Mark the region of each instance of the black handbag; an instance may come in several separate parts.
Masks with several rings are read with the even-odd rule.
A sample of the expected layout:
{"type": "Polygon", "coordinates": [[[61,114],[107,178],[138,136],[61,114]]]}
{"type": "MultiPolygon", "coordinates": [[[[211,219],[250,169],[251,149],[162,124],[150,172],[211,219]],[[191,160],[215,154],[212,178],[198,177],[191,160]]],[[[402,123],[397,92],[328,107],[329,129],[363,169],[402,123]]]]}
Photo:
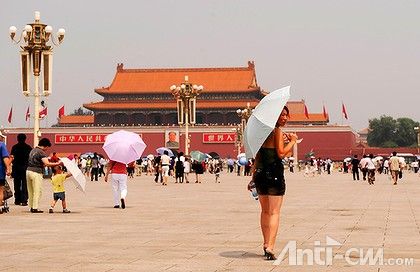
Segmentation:
{"type": "Polygon", "coordinates": [[[13,196],[13,192],[10,187],[6,179],[5,182],[3,196],[3,200],[6,200],[12,197],[13,196]]]}

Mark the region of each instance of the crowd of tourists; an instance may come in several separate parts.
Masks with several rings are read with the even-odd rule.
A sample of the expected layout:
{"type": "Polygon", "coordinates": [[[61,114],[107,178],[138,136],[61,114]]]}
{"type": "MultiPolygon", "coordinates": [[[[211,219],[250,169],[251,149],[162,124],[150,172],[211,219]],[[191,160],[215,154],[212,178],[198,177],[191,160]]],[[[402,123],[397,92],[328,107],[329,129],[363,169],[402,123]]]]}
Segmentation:
{"type": "MultiPolygon", "coordinates": [[[[0,214],[9,209],[5,200],[12,196],[2,196],[6,188],[14,197],[14,205],[29,206],[31,213],[43,213],[43,210],[39,209],[39,204],[43,190],[43,180],[47,177],[51,182],[53,193],[53,199],[48,212],[53,213],[57,201],[61,200],[64,214],[69,212],[65,195],[64,181],[72,175],[66,172],[66,168],[57,153],[53,152],[51,156],[47,155],[51,145],[50,139],[44,138],[40,139],[39,144],[33,148],[27,144],[25,134],[18,134],[17,139],[18,143],[14,145],[9,153],[4,142],[5,137],[0,131],[0,152],[2,160],[0,164],[0,207],[0,214]],[[13,191],[8,184],[6,178],[8,176],[13,178],[13,191]]],[[[202,183],[201,175],[207,172],[215,175],[215,183],[220,183],[220,174],[228,161],[214,158],[210,158],[203,161],[197,161],[188,156],[184,156],[182,152],[175,157],[169,157],[167,150],[161,155],[147,157],[126,164],[109,160],[97,153],[71,154],[67,158],[75,164],[90,181],[99,181],[102,176],[105,182],[111,181],[114,201],[114,208],[125,208],[127,192],[127,179],[144,174],[149,175],[154,175],[156,183],[168,185],[170,176],[174,178],[176,183],[202,183]]]]}
{"type": "MultiPolygon", "coordinates": [[[[338,162],[334,162],[329,158],[325,159],[313,157],[304,162],[301,161],[298,165],[298,170],[301,171],[303,169],[305,177],[314,177],[315,175],[330,174],[334,171],[345,173],[352,173],[353,180],[360,180],[360,176],[371,185],[374,185],[376,174],[384,174],[389,175],[389,178],[393,180],[393,184],[397,185],[399,179],[402,179],[403,173],[405,171],[416,173],[419,173],[419,160],[418,158],[408,163],[404,158],[405,157],[397,156],[397,152],[393,152],[389,157],[375,156],[372,154],[363,155],[360,159],[357,154],[350,158],[350,157],[338,162]]],[[[285,162],[289,165],[290,172],[294,172],[293,168],[294,162],[292,161],[285,162]]]]}
{"type": "MultiPolygon", "coordinates": [[[[148,175],[153,176],[156,183],[166,186],[171,182],[176,183],[202,183],[202,175],[206,173],[213,174],[215,183],[221,183],[221,173],[234,173],[240,176],[251,176],[255,160],[251,159],[247,160],[228,158],[210,158],[200,161],[195,160],[181,152],[171,158],[166,150],[162,155],[150,155],[133,162],[116,166],[116,162],[110,161],[100,154],[94,153],[75,154],[68,156],[80,169],[90,181],[99,181],[102,176],[107,181],[107,172],[116,178],[112,179],[112,188],[114,196],[114,208],[125,208],[125,198],[127,194],[127,178],[134,178],[134,176],[148,175]]],[[[47,149],[52,145],[47,138],[41,139],[39,146],[32,148],[25,143],[26,135],[20,133],[17,138],[18,142],[11,150],[10,156],[3,142],[1,149],[3,161],[0,167],[0,186],[3,187],[6,175],[11,175],[14,180],[14,193],[15,205],[30,206],[30,211],[34,213],[43,212],[38,209],[39,200],[42,194],[42,178],[51,178],[54,192],[53,200],[50,211],[58,200],[62,200],[64,213],[68,211],[66,207],[63,182],[68,177],[58,155],[54,151],[51,156],[47,156],[47,149]]],[[[330,174],[334,171],[353,174],[353,180],[362,179],[373,185],[375,181],[375,174],[389,174],[396,185],[402,177],[404,169],[418,173],[420,161],[416,160],[409,164],[405,163],[404,159],[394,154],[388,158],[375,157],[371,154],[359,159],[357,155],[350,159],[348,158],[341,162],[335,162],[328,158],[324,159],[311,157],[304,161],[295,162],[294,158],[284,158],[283,163],[290,173],[294,173],[296,166],[298,172],[303,171],[304,177],[314,177],[315,175],[330,174]]],[[[0,193],[0,205],[3,201],[3,197],[0,193]]],[[[4,135],[0,135],[0,140],[4,139],[4,135]]],[[[1,194],[4,188],[0,188],[1,194]]]]}

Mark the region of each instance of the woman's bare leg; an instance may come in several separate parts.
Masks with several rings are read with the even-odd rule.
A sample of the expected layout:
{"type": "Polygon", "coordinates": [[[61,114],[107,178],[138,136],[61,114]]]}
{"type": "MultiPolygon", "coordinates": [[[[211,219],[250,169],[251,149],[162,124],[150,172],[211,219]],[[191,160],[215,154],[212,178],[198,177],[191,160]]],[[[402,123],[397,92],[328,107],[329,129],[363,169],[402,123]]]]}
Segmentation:
{"type": "Polygon", "coordinates": [[[269,218],[268,222],[269,228],[268,243],[267,248],[272,251],[274,248],[276,240],[279,225],[280,211],[283,199],[283,196],[268,196],[268,216],[269,218]]]}
{"type": "Polygon", "coordinates": [[[269,213],[269,203],[268,196],[264,195],[259,195],[259,200],[261,207],[260,224],[263,236],[263,241],[264,239],[263,245],[265,249],[268,246],[269,236],[269,224],[270,220],[269,213]]]}

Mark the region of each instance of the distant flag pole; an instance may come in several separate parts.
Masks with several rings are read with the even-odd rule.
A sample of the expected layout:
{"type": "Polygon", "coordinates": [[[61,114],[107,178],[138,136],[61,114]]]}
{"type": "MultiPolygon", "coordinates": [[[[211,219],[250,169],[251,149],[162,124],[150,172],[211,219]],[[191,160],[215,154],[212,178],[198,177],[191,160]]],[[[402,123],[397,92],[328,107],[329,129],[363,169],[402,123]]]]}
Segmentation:
{"type": "Polygon", "coordinates": [[[64,104],[63,106],[59,108],[58,115],[59,120],[63,115],[64,117],[64,104]]]}
{"type": "Polygon", "coordinates": [[[328,114],[324,103],[323,106],[323,115],[326,120],[328,116],[328,114]]]}
{"type": "Polygon", "coordinates": [[[342,112],[345,119],[348,120],[348,115],[346,109],[346,108],[343,102],[342,103],[342,112]]]}
{"type": "Polygon", "coordinates": [[[30,109],[28,105],[25,117],[25,121],[27,122],[30,118],[30,109]]]}
{"type": "Polygon", "coordinates": [[[30,108],[28,105],[25,117],[25,121],[28,123],[28,127],[30,127],[30,108]]]}
{"type": "Polygon", "coordinates": [[[7,118],[9,124],[13,123],[12,122],[13,107],[13,105],[10,109],[8,116],[8,120],[7,118]]]}
{"type": "Polygon", "coordinates": [[[308,110],[306,104],[304,104],[304,113],[307,119],[309,119],[309,115],[308,110]]]}

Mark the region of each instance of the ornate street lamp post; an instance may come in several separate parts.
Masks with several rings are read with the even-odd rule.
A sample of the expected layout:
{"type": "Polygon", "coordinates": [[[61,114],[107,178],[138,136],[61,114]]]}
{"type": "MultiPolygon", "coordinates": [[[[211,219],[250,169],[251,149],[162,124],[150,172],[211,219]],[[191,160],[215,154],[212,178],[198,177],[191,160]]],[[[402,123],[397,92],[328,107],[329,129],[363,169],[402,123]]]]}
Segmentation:
{"type": "Polygon", "coordinates": [[[34,97],[34,146],[38,145],[39,137],[41,136],[40,127],[39,108],[40,110],[40,96],[48,96],[51,94],[52,72],[52,45],[47,44],[49,41],[53,44],[57,46],[63,41],[65,32],[64,28],[59,29],[55,38],[52,32],[52,27],[41,23],[40,20],[40,14],[37,10],[35,13],[35,21],[25,26],[18,40],[15,39],[17,29],[14,25],[9,28],[10,39],[17,44],[22,44],[20,53],[21,57],[21,70],[22,78],[21,82],[23,95],[34,97]],[[30,86],[31,73],[34,77],[34,88],[33,93],[31,93],[30,86]],[[42,93],[39,92],[39,80],[40,74],[42,77],[42,93]]]}
{"type": "Polygon", "coordinates": [[[170,88],[172,94],[177,100],[178,125],[181,125],[185,123],[185,155],[189,155],[189,137],[188,128],[189,124],[195,124],[196,102],[196,96],[198,96],[203,89],[203,86],[194,84],[194,85],[188,81],[188,76],[185,76],[184,81],[180,86],[172,85],[170,88]],[[183,118],[185,114],[185,119],[183,118]]]}
{"type": "Polygon", "coordinates": [[[239,124],[233,130],[235,131],[236,135],[236,140],[235,142],[237,150],[237,155],[238,157],[241,152],[242,142],[243,133],[242,126],[243,125],[239,124]]]}
{"type": "Polygon", "coordinates": [[[237,142],[238,156],[241,152],[241,148],[243,145],[243,135],[246,124],[253,111],[254,110],[250,107],[250,103],[248,101],[247,106],[247,107],[243,109],[237,109],[237,111],[236,111],[241,120],[240,124],[238,126],[235,130],[236,130],[237,140],[236,144],[237,142]]]}

